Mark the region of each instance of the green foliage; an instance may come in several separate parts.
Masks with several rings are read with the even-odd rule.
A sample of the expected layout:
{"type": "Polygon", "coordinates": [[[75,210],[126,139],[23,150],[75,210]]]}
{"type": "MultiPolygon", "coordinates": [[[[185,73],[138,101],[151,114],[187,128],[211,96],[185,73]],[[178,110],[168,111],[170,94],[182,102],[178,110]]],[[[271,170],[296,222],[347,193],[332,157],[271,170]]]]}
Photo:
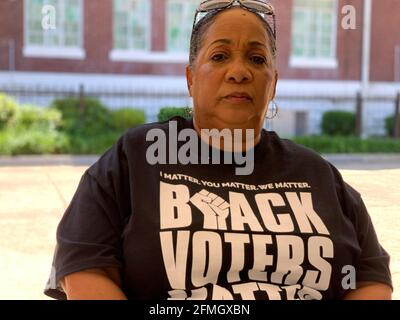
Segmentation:
{"type": "Polygon", "coordinates": [[[6,131],[0,131],[0,155],[11,155],[12,151],[8,142],[9,140],[9,133],[6,131]]]}
{"type": "Polygon", "coordinates": [[[0,130],[4,129],[12,118],[13,118],[17,109],[17,105],[15,101],[13,99],[2,93],[0,93],[0,130]]]}
{"type": "Polygon", "coordinates": [[[67,136],[57,130],[61,122],[61,113],[56,110],[30,105],[16,106],[14,112],[13,117],[9,119],[7,126],[4,130],[0,132],[0,154],[16,155],[23,154],[50,154],[59,153],[68,150],[69,141],[67,136]]]}
{"type": "Polygon", "coordinates": [[[395,117],[394,116],[390,116],[386,118],[385,119],[385,127],[387,135],[391,137],[395,134],[394,133],[395,117]]]}
{"type": "MultiPolygon", "coordinates": [[[[60,153],[83,154],[101,154],[111,147],[125,130],[146,123],[144,110],[129,108],[124,108],[116,110],[109,110],[97,100],[89,98],[85,100],[83,112],[81,113],[79,99],[73,98],[55,100],[50,108],[43,108],[30,105],[19,106],[10,98],[0,93],[0,154],[12,155],[25,154],[55,154],[60,153]]],[[[336,111],[324,113],[323,126],[324,132],[330,135],[297,137],[294,141],[322,153],[400,153],[400,139],[378,138],[361,139],[353,136],[344,136],[354,134],[355,120],[355,115],[347,112],[336,111]]],[[[159,121],[165,121],[178,115],[186,118],[190,117],[185,108],[168,107],[161,109],[158,117],[159,121]]],[[[394,116],[385,119],[387,132],[392,135],[394,126],[394,116]]]]}
{"type": "Polygon", "coordinates": [[[180,116],[187,119],[188,118],[190,118],[190,116],[186,110],[186,108],[180,107],[163,107],[165,108],[161,108],[158,115],[158,121],[162,122],[171,119],[171,118],[176,116],[180,116]]]}
{"type": "Polygon", "coordinates": [[[112,122],[114,129],[120,131],[124,131],[128,129],[145,123],[146,119],[144,110],[140,109],[128,108],[121,108],[112,111],[112,122]]]}
{"type": "Polygon", "coordinates": [[[305,136],[294,138],[293,141],[312,149],[319,153],[400,153],[400,139],[378,138],[373,138],[363,139],[355,137],[327,136],[305,136]]]}
{"type": "Polygon", "coordinates": [[[2,120],[4,130],[0,130],[0,154],[7,155],[36,154],[56,154],[61,153],[84,154],[102,154],[112,145],[127,128],[145,123],[144,110],[123,109],[112,112],[95,99],[85,99],[85,104],[82,114],[80,110],[80,104],[78,99],[71,98],[55,100],[50,108],[44,108],[31,105],[19,106],[5,95],[0,96],[2,120]]]}
{"type": "Polygon", "coordinates": [[[10,123],[16,130],[34,130],[36,129],[45,131],[48,130],[56,130],[60,126],[62,118],[61,114],[58,110],[39,107],[31,105],[24,105],[18,108],[13,119],[10,123]]]}
{"type": "Polygon", "coordinates": [[[76,98],[56,99],[52,104],[52,108],[59,110],[62,114],[62,118],[60,130],[68,136],[69,142],[69,146],[68,153],[77,154],[102,154],[115,143],[118,138],[127,128],[141,124],[145,122],[143,110],[124,109],[112,111],[102,104],[99,100],[92,98],[85,98],[83,110],[81,108],[79,99],[76,98]]]}
{"type": "Polygon", "coordinates": [[[54,101],[51,107],[60,111],[62,115],[61,130],[71,135],[94,136],[108,131],[113,129],[111,111],[104,106],[99,100],[92,98],[85,98],[84,101],[83,110],[81,111],[80,101],[76,98],[67,98],[65,99],[59,99],[54,101]]]}
{"type": "Polygon", "coordinates": [[[347,136],[354,135],[355,133],[356,118],[355,114],[351,112],[341,111],[329,111],[324,113],[321,125],[322,132],[324,135],[337,136],[347,136]]]}
{"type": "Polygon", "coordinates": [[[67,153],[74,154],[103,154],[107,150],[117,141],[121,134],[117,132],[110,132],[108,133],[104,133],[97,136],[84,136],[80,135],[70,136],[70,146],[67,153]]]}
{"type": "Polygon", "coordinates": [[[49,131],[39,130],[41,129],[23,130],[18,131],[10,129],[0,132],[0,154],[7,155],[37,154],[54,154],[63,153],[69,149],[69,142],[68,137],[64,134],[53,130],[49,131]]]}

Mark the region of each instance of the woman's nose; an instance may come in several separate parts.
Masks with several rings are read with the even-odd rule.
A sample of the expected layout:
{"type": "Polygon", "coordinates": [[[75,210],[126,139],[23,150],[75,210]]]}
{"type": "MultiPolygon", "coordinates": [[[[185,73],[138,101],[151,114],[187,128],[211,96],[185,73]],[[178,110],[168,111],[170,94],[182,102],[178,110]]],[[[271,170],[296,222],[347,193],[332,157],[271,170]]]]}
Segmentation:
{"type": "Polygon", "coordinates": [[[252,79],[252,75],[248,67],[245,62],[241,59],[235,59],[229,66],[226,75],[226,80],[229,82],[238,82],[236,83],[246,82],[250,81],[252,79]]]}

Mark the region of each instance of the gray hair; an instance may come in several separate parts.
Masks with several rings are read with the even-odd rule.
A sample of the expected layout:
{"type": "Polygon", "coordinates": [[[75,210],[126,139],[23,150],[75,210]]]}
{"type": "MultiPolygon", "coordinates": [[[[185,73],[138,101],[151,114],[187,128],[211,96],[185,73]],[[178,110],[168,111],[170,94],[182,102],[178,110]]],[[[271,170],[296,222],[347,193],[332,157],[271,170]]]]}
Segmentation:
{"type": "MultiPolygon", "coordinates": [[[[190,45],[189,64],[190,68],[192,68],[196,59],[201,48],[204,35],[208,29],[215,20],[218,15],[226,10],[221,10],[210,12],[203,17],[195,26],[192,31],[190,45]]],[[[275,62],[277,54],[276,44],[276,40],[270,25],[269,25],[267,21],[262,18],[259,14],[255,13],[255,15],[259,18],[266,30],[269,37],[269,41],[272,54],[274,62],[275,62]]]]}

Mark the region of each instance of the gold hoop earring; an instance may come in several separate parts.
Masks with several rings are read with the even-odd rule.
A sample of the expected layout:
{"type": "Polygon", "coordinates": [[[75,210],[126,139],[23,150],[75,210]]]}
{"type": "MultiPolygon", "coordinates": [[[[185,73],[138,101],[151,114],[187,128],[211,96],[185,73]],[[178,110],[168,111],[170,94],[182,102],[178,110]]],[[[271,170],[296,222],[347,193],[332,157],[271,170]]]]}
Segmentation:
{"type": "MultiPolygon", "coordinates": [[[[279,111],[279,110],[278,106],[274,100],[271,101],[272,104],[272,116],[268,116],[268,115],[266,117],[266,119],[270,120],[275,118],[277,115],[279,111]]],[[[267,115],[270,109],[271,109],[269,106],[268,109],[267,113],[267,115]]]]}

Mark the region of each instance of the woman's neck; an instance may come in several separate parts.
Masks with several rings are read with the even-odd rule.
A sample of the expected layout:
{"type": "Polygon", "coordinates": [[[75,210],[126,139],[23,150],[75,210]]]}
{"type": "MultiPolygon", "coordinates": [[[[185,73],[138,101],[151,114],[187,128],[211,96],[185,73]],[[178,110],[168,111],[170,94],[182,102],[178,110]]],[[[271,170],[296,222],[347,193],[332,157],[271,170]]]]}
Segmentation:
{"type": "Polygon", "coordinates": [[[253,148],[260,142],[261,136],[261,130],[255,130],[254,128],[240,129],[225,128],[221,130],[215,128],[211,129],[204,128],[200,128],[193,118],[193,125],[198,135],[202,141],[215,148],[223,151],[230,152],[241,152],[246,151],[253,148]]]}

